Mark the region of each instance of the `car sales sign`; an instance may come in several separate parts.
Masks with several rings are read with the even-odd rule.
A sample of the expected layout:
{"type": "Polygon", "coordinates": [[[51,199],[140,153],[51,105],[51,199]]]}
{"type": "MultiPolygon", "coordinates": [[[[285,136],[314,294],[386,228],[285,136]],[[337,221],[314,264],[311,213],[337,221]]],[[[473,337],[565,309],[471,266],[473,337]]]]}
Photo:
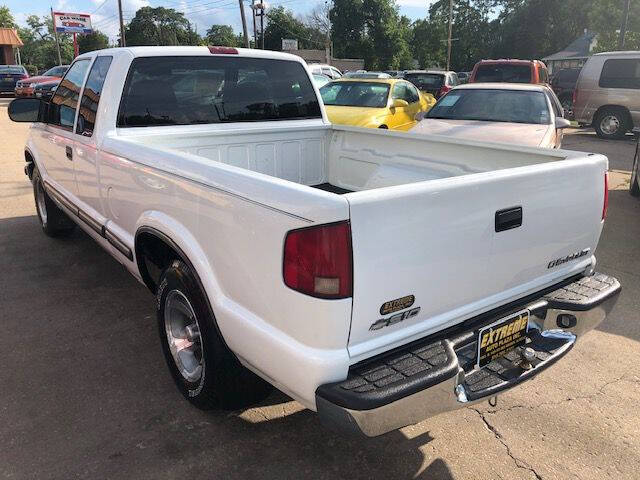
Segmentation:
{"type": "Polygon", "coordinates": [[[91,19],[89,14],[53,12],[56,33],[82,33],[87,34],[92,33],[91,19]]]}

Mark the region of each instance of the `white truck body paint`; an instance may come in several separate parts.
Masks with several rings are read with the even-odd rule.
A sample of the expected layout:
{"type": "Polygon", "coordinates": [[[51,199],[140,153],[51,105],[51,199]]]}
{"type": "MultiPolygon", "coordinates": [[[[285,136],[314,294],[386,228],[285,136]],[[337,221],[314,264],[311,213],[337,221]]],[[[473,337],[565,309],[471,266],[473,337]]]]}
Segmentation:
{"type": "MultiPolygon", "coordinates": [[[[142,227],[152,227],[169,237],[187,256],[201,280],[226,343],[247,366],[311,409],[315,409],[315,390],[321,384],[346,379],[349,365],[456,323],[582,271],[591,264],[590,256],[547,270],[547,262],[585,248],[595,250],[602,227],[603,176],[607,169],[607,157],[559,150],[553,151],[431,136],[331,126],[321,105],[322,117],[314,120],[128,128],[116,128],[119,101],[131,61],[138,56],[211,56],[206,47],[141,47],[108,50],[82,55],[79,59],[108,55],[114,56],[102,93],[93,136],[86,138],[49,125],[33,125],[28,143],[43,178],[121,240],[135,254],[135,234],[142,227]],[[354,262],[354,298],[327,301],[304,295],[286,287],[282,279],[283,246],[286,233],[293,229],[346,220],[351,221],[354,262]],[[410,320],[373,332],[368,329],[379,317],[382,303],[406,295],[415,295],[421,313],[410,320]],[[515,205],[524,207],[523,228],[494,233],[494,212],[515,205]],[[310,187],[327,182],[354,192],[340,195],[310,187]],[[73,145],[75,162],[66,161],[61,143],[73,145]]],[[[140,280],[137,264],[82,223],[82,227],[140,280]]],[[[305,63],[297,56],[239,48],[239,55],[305,63]]]]}

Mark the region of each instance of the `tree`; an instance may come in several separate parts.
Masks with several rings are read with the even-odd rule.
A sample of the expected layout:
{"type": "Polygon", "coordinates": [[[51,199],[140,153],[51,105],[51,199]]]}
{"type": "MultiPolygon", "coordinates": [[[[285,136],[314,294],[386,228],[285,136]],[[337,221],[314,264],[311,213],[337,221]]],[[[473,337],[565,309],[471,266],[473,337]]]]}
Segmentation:
{"type": "Polygon", "coordinates": [[[228,25],[213,25],[206,31],[205,41],[210,45],[214,45],[235,47],[239,47],[243,46],[243,42],[238,43],[239,37],[235,33],[232,27],[228,25]]]}
{"type": "MultiPolygon", "coordinates": [[[[598,34],[597,40],[596,51],[600,52],[605,51],[613,51],[618,49],[619,31],[622,22],[623,10],[623,5],[621,1],[617,0],[602,0],[595,2],[589,14],[590,29],[598,34]]],[[[624,48],[626,50],[640,50],[640,3],[636,1],[631,1],[624,48]]]]}
{"type": "MultiPolygon", "coordinates": [[[[37,66],[39,70],[51,67],[58,63],[58,57],[53,28],[52,20],[47,16],[41,18],[36,15],[31,15],[26,19],[27,27],[18,27],[18,32],[24,45],[21,49],[21,56],[23,63],[37,66]]],[[[62,34],[59,36],[61,56],[64,64],[70,63],[73,58],[73,48],[71,36],[62,34]]]]}
{"type": "Polygon", "coordinates": [[[334,50],[337,57],[359,57],[365,59],[365,66],[370,69],[394,69],[411,68],[413,62],[409,42],[411,38],[411,27],[408,19],[399,15],[395,0],[334,0],[329,16],[332,24],[332,39],[334,43],[334,50]]]}
{"type": "Polygon", "coordinates": [[[136,15],[126,27],[125,37],[128,45],[134,46],[145,45],[197,45],[201,43],[201,39],[191,27],[189,22],[182,13],[170,8],[159,7],[155,8],[149,7],[142,7],[136,11],[136,15]]]}
{"type": "Polygon", "coordinates": [[[266,18],[266,25],[264,34],[265,42],[265,48],[271,50],[282,50],[282,39],[297,39],[300,49],[323,49],[325,45],[325,39],[314,38],[314,32],[299,19],[295,18],[291,11],[282,6],[279,6],[267,11],[266,18]]]}
{"type": "Polygon", "coordinates": [[[84,35],[79,35],[77,39],[78,43],[79,52],[80,54],[91,51],[109,48],[109,41],[108,36],[98,30],[94,30],[93,33],[84,35]]]}
{"type": "Polygon", "coordinates": [[[17,25],[13,16],[7,6],[0,6],[0,28],[17,28],[17,25]]]}

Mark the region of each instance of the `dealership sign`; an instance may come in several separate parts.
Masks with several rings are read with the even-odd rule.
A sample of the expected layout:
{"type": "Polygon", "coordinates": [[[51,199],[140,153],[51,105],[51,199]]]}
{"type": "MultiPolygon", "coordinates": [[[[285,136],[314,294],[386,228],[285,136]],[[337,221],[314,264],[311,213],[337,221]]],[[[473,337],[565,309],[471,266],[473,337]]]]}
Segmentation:
{"type": "Polygon", "coordinates": [[[55,29],[59,33],[82,33],[87,34],[92,33],[91,19],[89,14],[53,12],[55,29]]]}
{"type": "Polygon", "coordinates": [[[282,50],[298,50],[298,40],[296,39],[282,39],[282,50]]]}

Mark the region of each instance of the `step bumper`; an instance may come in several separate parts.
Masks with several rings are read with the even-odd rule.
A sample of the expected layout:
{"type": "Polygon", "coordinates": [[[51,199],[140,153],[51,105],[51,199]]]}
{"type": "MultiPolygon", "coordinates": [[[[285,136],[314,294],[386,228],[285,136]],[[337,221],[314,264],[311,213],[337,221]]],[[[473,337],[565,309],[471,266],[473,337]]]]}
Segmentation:
{"type": "Polygon", "coordinates": [[[316,407],[322,422],[339,431],[373,437],[419,422],[427,418],[484,400],[533,378],[566,355],[579,337],[598,326],[613,307],[621,290],[620,283],[613,277],[598,273],[528,297],[520,304],[511,305],[509,310],[500,309],[464,323],[465,327],[441,336],[432,336],[367,360],[351,367],[347,379],[339,382],[322,385],[316,390],[316,407]],[[481,368],[477,367],[478,333],[483,327],[514,312],[527,309],[529,313],[529,328],[525,345],[517,348],[481,368]],[[527,348],[526,360],[522,352],[527,348]]]}

